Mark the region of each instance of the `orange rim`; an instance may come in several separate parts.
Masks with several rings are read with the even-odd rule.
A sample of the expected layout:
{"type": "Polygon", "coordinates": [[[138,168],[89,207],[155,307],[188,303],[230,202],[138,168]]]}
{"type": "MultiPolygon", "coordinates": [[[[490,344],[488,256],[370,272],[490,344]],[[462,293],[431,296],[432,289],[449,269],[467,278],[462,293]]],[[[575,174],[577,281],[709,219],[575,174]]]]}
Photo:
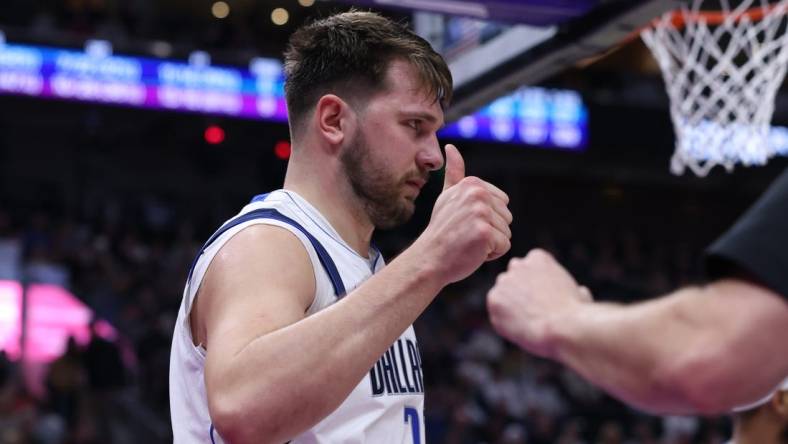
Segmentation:
{"type": "Polygon", "coordinates": [[[671,21],[673,26],[677,28],[683,27],[688,22],[697,22],[704,19],[707,24],[714,25],[721,25],[728,17],[732,17],[734,22],[738,22],[746,18],[752,21],[760,21],[775,9],[776,5],[770,4],[770,5],[761,7],[761,6],[751,8],[736,14],[731,11],[717,11],[711,10],[694,13],[684,14],[679,10],[673,12],[671,21]]]}
{"type": "MultiPolygon", "coordinates": [[[[715,26],[722,24],[728,16],[734,16],[733,21],[738,22],[746,17],[751,21],[760,21],[777,7],[775,3],[765,6],[759,6],[747,9],[735,15],[730,11],[706,10],[695,13],[691,12],[685,16],[679,9],[672,12],[671,24],[677,29],[682,28],[689,22],[697,22],[701,18],[705,19],[707,24],[715,26]]],[[[607,51],[605,51],[605,54],[613,51],[638,38],[645,29],[654,28],[662,19],[662,15],[651,21],[649,24],[635,30],[607,51]]]]}

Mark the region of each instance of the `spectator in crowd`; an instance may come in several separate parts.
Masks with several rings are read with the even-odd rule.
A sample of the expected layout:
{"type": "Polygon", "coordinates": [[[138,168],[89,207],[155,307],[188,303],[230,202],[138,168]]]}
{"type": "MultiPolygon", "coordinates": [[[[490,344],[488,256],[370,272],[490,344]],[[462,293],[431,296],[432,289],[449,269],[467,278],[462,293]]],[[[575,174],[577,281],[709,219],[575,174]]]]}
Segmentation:
{"type": "Polygon", "coordinates": [[[735,409],[733,422],[734,426],[732,439],[729,444],[788,444],[788,377],[779,388],[773,393],[754,403],[735,409]]]}

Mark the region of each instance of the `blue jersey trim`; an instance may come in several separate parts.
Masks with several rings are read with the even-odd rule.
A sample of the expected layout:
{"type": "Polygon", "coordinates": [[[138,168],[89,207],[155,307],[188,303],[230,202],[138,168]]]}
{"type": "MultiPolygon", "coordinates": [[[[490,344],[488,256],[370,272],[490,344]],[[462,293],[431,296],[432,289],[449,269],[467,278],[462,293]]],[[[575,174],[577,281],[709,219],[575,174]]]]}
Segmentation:
{"type": "Polygon", "coordinates": [[[216,444],[214,437],[215,428],[213,424],[211,423],[209,430],[209,436],[212,444],[216,444]]]}
{"type": "MultiPolygon", "coordinates": [[[[309,240],[316,252],[321,264],[329,276],[336,296],[340,298],[346,294],[346,290],[340,275],[334,262],[329,254],[316,238],[297,222],[273,209],[265,208],[251,211],[235,218],[226,223],[215,232],[202,247],[199,254],[195,258],[190,268],[187,280],[190,281],[195,267],[198,260],[207,248],[220,236],[230,229],[240,224],[257,219],[271,219],[280,221],[289,224],[303,233],[309,240]]],[[[265,198],[266,195],[256,196],[255,201],[259,197],[265,198]]]]}
{"type": "Polygon", "coordinates": [[[374,274],[376,271],[378,261],[382,258],[382,254],[380,251],[375,245],[371,245],[372,249],[376,255],[375,259],[371,267],[371,272],[374,274]]]}
{"type": "Polygon", "coordinates": [[[266,200],[266,198],[271,194],[269,193],[264,193],[266,194],[255,195],[251,202],[260,202],[266,200]]]}

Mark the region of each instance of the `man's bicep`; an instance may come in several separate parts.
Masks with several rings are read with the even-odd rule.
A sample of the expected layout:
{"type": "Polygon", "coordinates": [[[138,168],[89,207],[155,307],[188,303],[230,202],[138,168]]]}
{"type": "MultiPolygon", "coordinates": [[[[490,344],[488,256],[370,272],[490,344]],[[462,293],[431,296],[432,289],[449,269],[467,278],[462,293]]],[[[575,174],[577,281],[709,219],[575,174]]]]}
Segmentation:
{"type": "Polygon", "coordinates": [[[207,271],[202,283],[197,301],[205,330],[205,345],[209,355],[233,356],[256,338],[291,324],[303,318],[315,295],[315,276],[307,251],[296,235],[281,227],[261,224],[249,227],[238,233],[224,245],[214,258],[207,271]]]}
{"type": "Polygon", "coordinates": [[[706,331],[707,343],[716,342],[719,355],[715,364],[721,373],[720,388],[733,391],[734,386],[742,399],[733,401],[739,403],[757,398],[778,384],[788,373],[788,345],[786,333],[788,329],[788,302],[778,294],[767,288],[747,280],[737,279],[722,279],[708,285],[707,300],[703,310],[716,314],[715,325],[706,331]]]}
{"type": "Polygon", "coordinates": [[[735,326],[733,334],[742,338],[742,342],[765,351],[782,351],[782,357],[773,356],[768,360],[774,362],[782,362],[783,370],[788,370],[788,354],[784,353],[788,350],[788,302],[783,296],[760,284],[745,279],[724,279],[711,284],[718,298],[717,305],[728,306],[727,312],[729,316],[726,322],[735,326]]]}

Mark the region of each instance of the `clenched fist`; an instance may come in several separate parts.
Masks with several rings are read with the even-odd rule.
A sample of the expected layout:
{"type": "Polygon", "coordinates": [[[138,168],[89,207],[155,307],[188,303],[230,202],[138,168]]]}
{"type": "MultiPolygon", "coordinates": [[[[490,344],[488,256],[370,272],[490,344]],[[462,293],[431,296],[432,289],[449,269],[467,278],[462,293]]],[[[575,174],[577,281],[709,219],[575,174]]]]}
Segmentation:
{"type": "Polygon", "coordinates": [[[584,287],[580,287],[571,275],[548,253],[542,250],[534,249],[526,257],[511,259],[507,271],[499,275],[494,286],[488,294],[487,304],[491,322],[498,333],[532,353],[553,358],[552,333],[556,322],[560,322],[567,310],[578,309],[578,305],[593,301],[590,292],[584,287]]]}
{"type": "Polygon", "coordinates": [[[465,177],[464,160],[454,145],[446,145],[446,170],[443,190],[435,204],[429,225],[415,243],[432,262],[442,281],[446,284],[458,281],[465,278],[478,268],[483,262],[496,259],[505,254],[510,248],[512,215],[507,206],[509,201],[508,196],[495,186],[476,177],[465,177]]]}

